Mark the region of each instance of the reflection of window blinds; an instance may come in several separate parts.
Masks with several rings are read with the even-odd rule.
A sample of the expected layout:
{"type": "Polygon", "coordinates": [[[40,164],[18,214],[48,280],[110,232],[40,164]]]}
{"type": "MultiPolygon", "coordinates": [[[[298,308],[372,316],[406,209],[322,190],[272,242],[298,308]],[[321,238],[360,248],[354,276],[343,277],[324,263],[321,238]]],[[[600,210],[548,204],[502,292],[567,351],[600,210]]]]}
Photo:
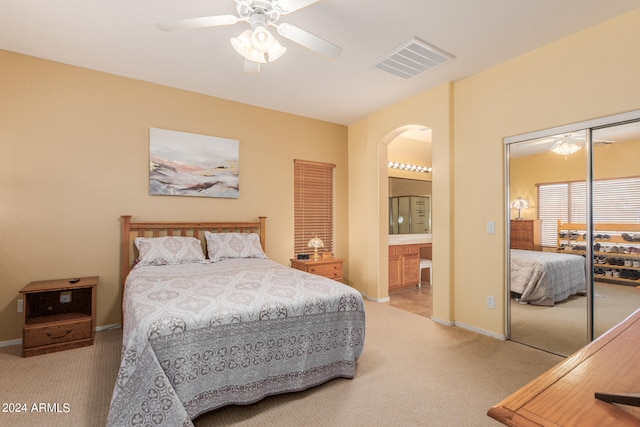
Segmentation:
{"type": "MultiPolygon", "coordinates": [[[[586,182],[569,182],[556,184],[538,184],[538,198],[539,202],[538,217],[542,222],[542,246],[557,246],[557,221],[580,223],[586,223],[586,182]]],[[[640,223],[640,177],[618,179],[596,180],[593,184],[593,215],[594,223],[629,223],[636,224],[640,223]]]]}
{"type": "Polygon", "coordinates": [[[538,185],[538,217],[541,221],[541,238],[543,246],[557,246],[557,223],[559,219],[563,222],[568,222],[568,184],[554,184],[550,185],[538,185]]]}

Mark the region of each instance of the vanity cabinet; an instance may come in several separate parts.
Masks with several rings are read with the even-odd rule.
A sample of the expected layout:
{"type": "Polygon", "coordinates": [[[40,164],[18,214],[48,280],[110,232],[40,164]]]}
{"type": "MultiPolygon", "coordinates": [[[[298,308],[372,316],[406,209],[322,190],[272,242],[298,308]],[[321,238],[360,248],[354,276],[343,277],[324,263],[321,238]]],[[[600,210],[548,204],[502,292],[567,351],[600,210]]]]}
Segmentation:
{"type": "Polygon", "coordinates": [[[431,243],[421,243],[417,244],[411,244],[389,245],[389,290],[400,288],[407,286],[417,286],[420,282],[420,257],[421,249],[431,249],[431,243]]]}

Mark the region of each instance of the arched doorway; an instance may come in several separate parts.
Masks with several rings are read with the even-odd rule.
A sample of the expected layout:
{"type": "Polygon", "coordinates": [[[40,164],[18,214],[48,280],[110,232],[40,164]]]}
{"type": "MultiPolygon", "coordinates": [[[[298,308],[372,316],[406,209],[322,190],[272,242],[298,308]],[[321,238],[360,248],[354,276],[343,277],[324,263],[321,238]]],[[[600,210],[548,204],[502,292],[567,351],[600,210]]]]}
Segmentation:
{"type": "MultiPolygon", "coordinates": [[[[388,281],[390,305],[426,317],[431,317],[433,312],[432,285],[431,267],[424,270],[420,268],[421,260],[432,259],[431,219],[432,193],[432,133],[429,127],[418,125],[408,125],[395,130],[385,138],[386,146],[387,180],[386,197],[381,195],[381,204],[387,202],[389,207],[386,217],[388,228],[387,239],[389,243],[388,250],[389,277],[388,281]]],[[[423,260],[422,265],[428,263],[423,260]]]]}

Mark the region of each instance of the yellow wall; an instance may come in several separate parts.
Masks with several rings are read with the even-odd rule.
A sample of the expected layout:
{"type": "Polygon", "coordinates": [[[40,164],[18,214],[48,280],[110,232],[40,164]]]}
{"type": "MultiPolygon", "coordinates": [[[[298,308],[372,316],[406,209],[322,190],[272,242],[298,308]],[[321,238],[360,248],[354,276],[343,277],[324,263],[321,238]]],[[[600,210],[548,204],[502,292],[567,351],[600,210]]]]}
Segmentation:
{"type": "MultiPolygon", "coordinates": [[[[431,141],[421,141],[400,136],[392,141],[387,145],[388,149],[387,153],[389,161],[420,166],[432,167],[432,152],[431,141]]],[[[432,177],[432,172],[420,172],[410,171],[392,168],[387,168],[388,176],[391,177],[403,178],[426,181],[431,181],[432,177]]]]}
{"type": "Polygon", "coordinates": [[[505,289],[504,264],[505,247],[504,234],[505,227],[503,138],[519,134],[628,111],[640,108],[640,9],[541,48],[490,70],[459,82],[455,84],[454,116],[455,139],[453,156],[455,160],[454,226],[455,322],[498,334],[504,334],[505,289]],[[492,235],[486,233],[485,225],[490,219],[498,223],[498,232],[492,235]],[[497,308],[493,310],[486,308],[485,302],[488,295],[497,296],[497,308]]]}
{"type": "Polygon", "coordinates": [[[386,300],[388,296],[388,192],[387,149],[390,142],[409,127],[428,127],[432,129],[433,183],[433,262],[439,266],[434,272],[434,282],[443,284],[434,288],[434,317],[445,320],[451,319],[450,268],[450,238],[451,234],[450,205],[452,191],[450,150],[451,144],[451,84],[446,84],[403,101],[373,114],[361,121],[349,126],[349,257],[352,268],[350,272],[351,284],[364,291],[368,297],[375,300],[386,300]]]}
{"type": "Polygon", "coordinates": [[[141,220],[254,220],[260,215],[267,216],[267,255],[284,265],[293,254],[293,158],[335,163],[337,183],[337,256],[348,257],[347,127],[250,106],[7,52],[0,50],[0,154],[0,338],[0,342],[21,337],[21,314],[17,313],[18,291],[30,281],[99,274],[97,322],[99,326],[120,323],[120,292],[118,283],[119,243],[119,216],[128,213],[141,220]],[[156,196],[148,196],[149,127],[156,127],[240,140],[240,199],[156,196]]]}
{"type": "Polygon", "coordinates": [[[366,282],[369,295],[382,299],[387,296],[388,278],[385,233],[380,227],[386,225],[384,209],[375,203],[386,198],[381,159],[387,154],[378,148],[389,141],[389,134],[406,125],[421,124],[433,129],[433,168],[434,318],[445,323],[453,323],[496,336],[505,335],[505,223],[503,138],[632,110],[640,109],[640,9],[548,45],[489,70],[460,81],[431,90],[372,114],[349,128],[350,260],[359,270],[350,272],[354,283],[366,282]],[[486,308],[486,296],[496,296],[496,309],[486,308]],[[495,221],[497,232],[491,235],[486,232],[487,221],[495,221]]]}

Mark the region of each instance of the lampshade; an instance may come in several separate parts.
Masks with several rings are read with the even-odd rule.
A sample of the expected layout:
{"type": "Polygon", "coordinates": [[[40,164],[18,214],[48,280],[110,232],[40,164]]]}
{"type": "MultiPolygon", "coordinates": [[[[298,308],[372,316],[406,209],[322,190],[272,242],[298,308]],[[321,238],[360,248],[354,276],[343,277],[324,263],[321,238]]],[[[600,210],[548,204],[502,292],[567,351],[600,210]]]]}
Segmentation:
{"type": "Polygon", "coordinates": [[[307,246],[315,249],[322,248],[324,247],[324,244],[321,239],[319,239],[316,235],[314,238],[310,239],[307,246]]]}
{"type": "Polygon", "coordinates": [[[521,219],[521,211],[522,209],[526,209],[530,208],[528,202],[524,199],[520,197],[517,198],[510,203],[510,207],[513,209],[518,209],[518,218],[516,219],[521,219]]]}
{"type": "Polygon", "coordinates": [[[551,151],[558,154],[563,155],[569,155],[574,153],[581,149],[581,146],[578,145],[570,139],[564,138],[557,142],[552,146],[551,151]]]}
{"type": "Polygon", "coordinates": [[[308,243],[308,247],[310,247],[314,248],[314,254],[312,257],[313,260],[318,260],[322,257],[318,254],[318,248],[323,248],[324,244],[321,239],[319,239],[316,235],[314,238],[310,239],[308,243]]]}
{"type": "Polygon", "coordinates": [[[231,39],[231,44],[237,52],[247,60],[259,63],[273,62],[279,58],[286,52],[286,48],[282,46],[264,26],[259,25],[254,29],[247,29],[237,37],[231,39]]]}

